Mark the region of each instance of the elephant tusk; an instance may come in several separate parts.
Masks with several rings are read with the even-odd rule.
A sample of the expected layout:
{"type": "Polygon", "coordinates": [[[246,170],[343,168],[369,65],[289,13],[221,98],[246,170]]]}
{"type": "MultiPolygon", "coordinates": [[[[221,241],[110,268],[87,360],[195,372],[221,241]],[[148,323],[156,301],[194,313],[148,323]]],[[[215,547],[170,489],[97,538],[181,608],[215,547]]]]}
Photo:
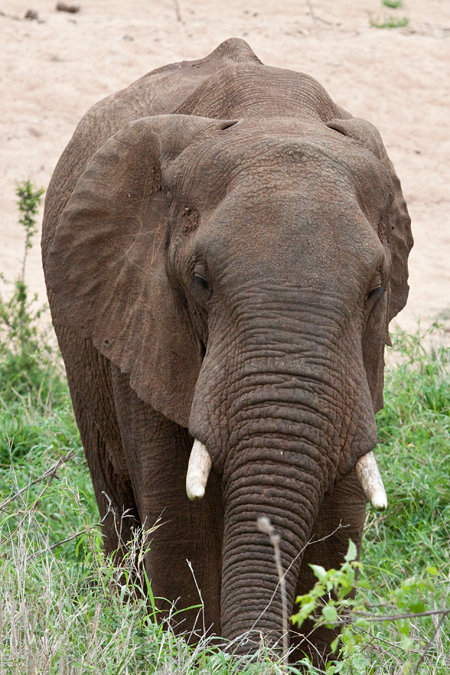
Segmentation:
{"type": "Polygon", "coordinates": [[[361,457],[356,464],[355,470],[364,492],[371,505],[377,510],[385,510],[387,506],[387,498],[385,490],[375,457],[374,452],[370,452],[361,457]]]}
{"type": "Polygon", "coordinates": [[[193,501],[199,500],[203,498],[212,464],[211,458],[204,444],[195,439],[190,455],[186,479],[186,490],[188,498],[193,501]]]}

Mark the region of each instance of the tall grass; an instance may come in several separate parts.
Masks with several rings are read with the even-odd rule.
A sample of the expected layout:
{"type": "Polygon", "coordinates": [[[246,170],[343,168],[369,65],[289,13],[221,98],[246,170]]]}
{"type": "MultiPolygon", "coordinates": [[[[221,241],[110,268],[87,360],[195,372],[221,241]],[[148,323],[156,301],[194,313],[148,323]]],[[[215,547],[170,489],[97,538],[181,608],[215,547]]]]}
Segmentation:
{"type": "MultiPolygon", "coordinates": [[[[378,413],[380,447],[377,453],[388,495],[389,508],[382,516],[369,512],[365,531],[363,553],[364,572],[373,589],[378,589],[373,603],[389,602],[394,590],[408,579],[426,579],[425,588],[415,587],[415,593],[422,604],[418,609],[449,608],[450,574],[450,348],[443,346],[439,329],[434,328],[426,334],[419,332],[411,336],[400,331],[394,335],[393,346],[397,364],[387,370],[384,409],[378,413]]],[[[369,648],[371,661],[376,656],[375,664],[383,664],[383,673],[412,673],[419,658],[431,637],[436,633],[419,673],[442,675],[450,673],[450,620],[445,620],[438,628],[439,615],[410,621],[410,638],[415,641],[411,647],[402,638],[405,633],[396,622],[378,626],[374,634],[385,642],[374,640],[369,648]]]]}

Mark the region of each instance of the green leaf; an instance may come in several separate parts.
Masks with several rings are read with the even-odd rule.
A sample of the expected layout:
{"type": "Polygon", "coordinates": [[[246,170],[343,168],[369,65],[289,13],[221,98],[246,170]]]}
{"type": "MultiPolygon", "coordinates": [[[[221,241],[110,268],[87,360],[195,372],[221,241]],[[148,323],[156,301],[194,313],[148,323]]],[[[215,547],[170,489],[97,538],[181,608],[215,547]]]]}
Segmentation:
{"type": "Polygon", "coordinates": [[[339,645],[340,639],[338,635],[331,643],[330,646],[332,653],[336,653],[337,650],[339,645]]]}
{"type": "Polygon", "coordinates": [[[426,571],[430,574],[434,576],[436,576],[439,574],[438,569],[434,566],[428,566],[430,567],[426,567],[426,571]]]}
{"type": "Polygon", "coordinates": [[[414,645],[414,641],[407,636],[403,635],[400,641],[400,647],[406,652],[410,651],[414,645]]]}
{"type": "Polygon", "coordinates": [[[369,667],[370,663],[364,655],[360,654],[355,654],[352,659],[351,662],[352,667],[355,673],[362,674],[367,674],[367,668],[369,667]]]}
{"type": "Polygon", "coordinates": [[[417,613],[424,612],[425,610],[425,605],[423,601],[419,600],[414,600],[416,601],[411,601],[408,603],[408,607],[410,612],[417,613]]]}
{"type": "Polygon", "coordinates": [[[327,577],[327,572],[324,567],[323,567],[319,565],[310,564],[310,567],[312,570],[317,579],[322,582],[326,581],[327,577]]]}
{"type": "Polygon", "coordinates": [[[356,560],[357,556],[357,548],[353,541],[349,540],[348,552],[347,553],[345,557],[345,561],[350,562],[356,560]]]}
{"type": "MultiPolygon", "coordinates": [[[[296,624],[300,627],[305,619],[307,619],[311,613],[315,610],[316,606],[316,601],[310,601],[303,604],[300,610],[297,614],[292,615],[291,618],[292,623],[296,624]]],[[[303,599],[300,595],[300,601],[303,602],[303,599]]]]}
{"type": "Polygon", "coordinates": [[[328,623],[336,623],[338,620],[338,614],[334,606],[330,605],[326,605],[322,610],[322,614],[325,619],[328,623]]]}
{"type": "Polygon", "coordinates": [[[359,618],[355,620],[354,624],[355,626],[367,629],[371,628],[370,627],[370,623],[367,619],[363,618],[359,618]]]}

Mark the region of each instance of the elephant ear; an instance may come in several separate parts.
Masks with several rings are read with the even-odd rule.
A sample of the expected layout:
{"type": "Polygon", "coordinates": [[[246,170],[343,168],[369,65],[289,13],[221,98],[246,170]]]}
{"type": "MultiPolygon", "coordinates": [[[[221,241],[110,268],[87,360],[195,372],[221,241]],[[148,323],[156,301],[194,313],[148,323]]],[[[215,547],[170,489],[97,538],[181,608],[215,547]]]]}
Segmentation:
{"type": "Polygon", "coordinates": [[[367,121],[356,118],[336,119],[327,122],[327,126],[360,143],[374,154],[384,165],[390,177],[392,187],[391,204],[386,225],[386,232],[380,234],[384,246],[389,248],[391,263],[390,276],[387,291],[382,301],[377,304],[368,319],[362,343],[364,364],[375,413],[383,407],[384,361],[384,343],[390,344],[388,327],[390,322],[406,304],[409,290],[408,281],[408,256],[413,244],[410,219],[397,175],[387,154],[378,130],[367,121]]]}
{"type": "Polygon", "coordinates": [[[202,359],[200,344],[192,327],[181,295],[170,282],[166,267],[166,245],[168,241],[168,220],[169,196],[164,187],[164,172],[173,160],[196,139],[226,128],[227,123],[204,118],[178,115],[165,115],[139,119],[129,124],[112,137],[93,155],[61,214],[47,261],[46,279],[64,318],[124,373],[129,373],[131,386],[142,399],[179,424],[187,427],[192,398],[202,359]]]}
{"type": "Polygon", "coordinates": [[[385,166],[390,176],[393,189],[392,201],[387,225],[390,230],[386,233],[391,257],[391,264],[390,281],[388,291],[388,324],[406,305],[409,290],[408,281],[408,256],[413,244],[413,239],[411,231],[411,223],[406,204],[401,189],[401,185],[386,151],[378,130],[371,124],[363,119],[355,118],[348,119],[335,119],[327,122],[327,126],[359,142],[372,152],[385,166]]]}

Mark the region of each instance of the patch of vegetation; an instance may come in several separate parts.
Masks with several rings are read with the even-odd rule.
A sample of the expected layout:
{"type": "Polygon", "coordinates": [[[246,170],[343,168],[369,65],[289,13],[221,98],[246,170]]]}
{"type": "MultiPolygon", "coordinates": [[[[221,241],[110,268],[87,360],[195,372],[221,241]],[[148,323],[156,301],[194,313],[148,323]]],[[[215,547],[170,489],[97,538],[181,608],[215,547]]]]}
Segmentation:
{"type": "Polygon", "coordinates": [[[381,20],[377,20],[370,16],[369,22],[371,27],[379,29],[391,29],[404,27],[408,26],[409,22],[409,17],[400,17],[390,16],[385,19],[381,20]]]}
{"type": "Polygon", "coordinates": [[[32,245],[32,238],[36,230],[36,216],[44,189],[35,189],[28,180],[17,186],[18,208],[22,215],[19,222],[25,228],[25,246],[20,279],[13,282],[13,291],[9,300],[0,299],[0,363],[1,401],[6,405],[19,401],[21,397],[27,396],[36,405],[44,406],[52,399],[55,403],[62,395],[63,399],[67,388],[60,361],[55,356],[55,349],[49,342],[42,326],[42,316],[43,308],[37,308],[37,295],[30,299],[28,289],[25,283],[25,274],[27,254],[32,245]]]}
{"type": "Polygon", "coordinates": [[[402,5],[402,0],[382,0],[383,5],[392,9],[396,9],[401,7],[402,5]]]}
{"type": "Polygon", "coordinates": [[[25,248],[23,260],[21,280],[23,283],[25,280],[25,269],[27,254],[28,250],[32,248],[32,237],[37,231],[36,222],[36,218],[41,200],[42,196],[45,192],[44,188],[36,189],[28,179],[16,187],[16,194],[18,198],[17,205],[22,215],[18,222],[25,228],[26,235],[25,240],[25,248]]]}

